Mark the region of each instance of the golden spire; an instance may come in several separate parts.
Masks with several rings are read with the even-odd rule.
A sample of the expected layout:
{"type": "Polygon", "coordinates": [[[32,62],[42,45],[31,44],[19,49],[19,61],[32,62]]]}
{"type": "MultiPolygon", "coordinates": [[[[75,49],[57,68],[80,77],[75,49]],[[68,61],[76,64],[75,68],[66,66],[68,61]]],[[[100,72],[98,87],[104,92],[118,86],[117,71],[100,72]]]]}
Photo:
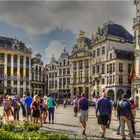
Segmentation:
{"type": "Polygon", "coordinates": [[[84,31],[80,30],[79,37],[84,37],[85,33],[84,31]]]}

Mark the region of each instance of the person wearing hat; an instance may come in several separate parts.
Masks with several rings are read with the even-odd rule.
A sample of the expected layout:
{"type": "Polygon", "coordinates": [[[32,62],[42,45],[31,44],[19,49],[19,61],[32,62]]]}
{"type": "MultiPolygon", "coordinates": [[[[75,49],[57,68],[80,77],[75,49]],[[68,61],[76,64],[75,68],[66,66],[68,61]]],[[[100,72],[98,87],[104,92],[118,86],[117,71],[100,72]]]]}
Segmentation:
{"type": "Polygon", "coordinates": [[[122,140],[125,140],[126,139],[125,134],[125,123],[127,124],[131,140],[134,140],[134,136],[133,134],[131,122],[132,116],[131,105],[129,101],[127,99],[127,94],[123,94],[121,98],[122,98],[118,105],[118,108],[117,109],[120,122],[121,126],[121,130],[122,140]]]}

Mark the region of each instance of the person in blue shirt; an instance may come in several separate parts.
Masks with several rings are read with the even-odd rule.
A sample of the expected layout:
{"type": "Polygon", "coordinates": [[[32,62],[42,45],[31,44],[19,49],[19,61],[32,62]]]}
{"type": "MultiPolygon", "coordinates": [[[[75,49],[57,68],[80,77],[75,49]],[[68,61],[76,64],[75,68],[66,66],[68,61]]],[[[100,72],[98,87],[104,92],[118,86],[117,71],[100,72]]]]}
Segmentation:
{"type": "Polygon", "coordinates": [[[112,106],[110,101],[107,97],[105,92],[103,92],[102,95],[103,96],[99,98],[96,103],[96,116],[98,119],[98,123],[100,126],[100,130],[102,130],[102,133],[101,137],[104,138],[104,137],[108,123],[108,122],[111,118],[112,110],[112,106]]]}
{"type": "Polygon", "coordinates": [[[49,115],[49,122],[50,124],[52,119],[52,124],[54,124],[54,114],[55,106],[58,107],[58,106],[52,94],[49,94],[48,96],[47,103],[49,115]]]}
{"type": "Polygon", "coordinates": [[[25,106],[27,119],[29,119],[29,116],[31,120],[31,105],[33,101],[33,99],[31,98],[29,93],[27,93],[27,97],[25,99],[25,106]]]}

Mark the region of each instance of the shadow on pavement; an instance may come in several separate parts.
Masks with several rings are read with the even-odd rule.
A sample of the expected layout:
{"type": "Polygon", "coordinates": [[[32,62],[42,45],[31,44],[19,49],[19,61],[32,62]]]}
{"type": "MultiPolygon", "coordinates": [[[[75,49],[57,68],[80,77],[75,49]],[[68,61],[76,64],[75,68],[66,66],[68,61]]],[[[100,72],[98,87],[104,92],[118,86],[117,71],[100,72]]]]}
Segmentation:
{"type": "Polygon", "coordinates": [[[60,132],[64,132],[69,134],[70,132],[70,134],[73,133],[74,133],[74,131],[66,130],[59,129],[47,127],[48,126],[44,126],[44,128],[46,128],[51,131],[60,132]]]}
{"type": "Polygon", "coordinates": [[[72,127],[81,127],[78,125],[73,125],[60,123],[55,123],[55,125],[59,125],[72,127]]]}

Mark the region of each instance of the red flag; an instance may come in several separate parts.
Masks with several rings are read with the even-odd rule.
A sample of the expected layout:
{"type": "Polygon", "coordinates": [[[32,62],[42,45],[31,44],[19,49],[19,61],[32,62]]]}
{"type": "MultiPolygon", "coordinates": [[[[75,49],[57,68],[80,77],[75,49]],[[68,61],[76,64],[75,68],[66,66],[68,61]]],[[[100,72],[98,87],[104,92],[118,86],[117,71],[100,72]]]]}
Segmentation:
{"type": "Polygon", "coordinates": [[[135,70],[134,72],[134,68],[133,64],[131,69],[130,76],[130,80],[131,82],[134,76],[135,70]]]}

